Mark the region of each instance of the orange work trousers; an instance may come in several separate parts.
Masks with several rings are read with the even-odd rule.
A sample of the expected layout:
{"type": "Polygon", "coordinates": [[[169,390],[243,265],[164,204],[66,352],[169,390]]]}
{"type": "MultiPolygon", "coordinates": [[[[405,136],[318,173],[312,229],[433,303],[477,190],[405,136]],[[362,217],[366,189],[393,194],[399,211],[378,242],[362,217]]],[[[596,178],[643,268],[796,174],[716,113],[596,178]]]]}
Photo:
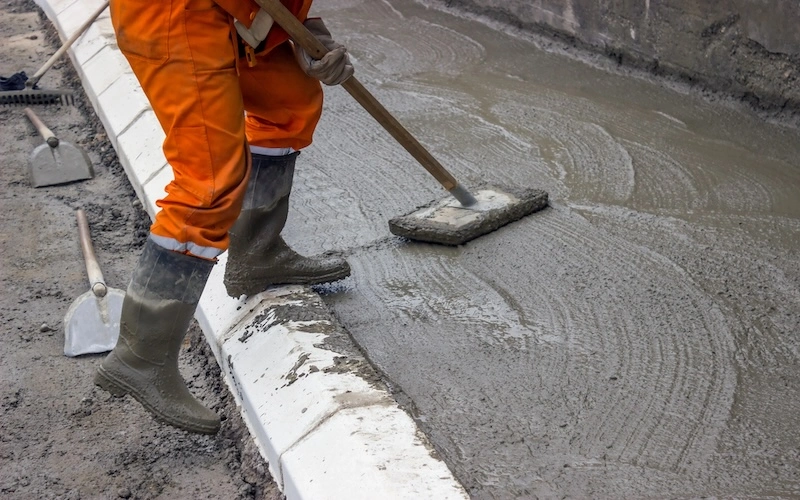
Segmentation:
{"type": "MultiPolygon", "coordinates": [[[[212,0],[111,0],[111,16],[119,47],[128,60],[166,135],[162,149],[174,173],[174,179],[166,188],[166,196],[156,203],[160,208],[150,229],[151,237],[163,247],[212,260],[228,248],[228,231],[239,215],[249,176],[250,155],[248,145],[299,150],[309,145],[322,110],[322,90],[319,82],[303,73],[293,56],[289,41],[279,40],[257,55],[255,66],[249,67],[244,60],[238,61],[236,39],[233,35],[231,16],[212,0]]],[[[304,21],[312,0],[293,1],[295,14],[304,21]]],[[[268,41],[276,39],[271,31],[268,41]]]]}

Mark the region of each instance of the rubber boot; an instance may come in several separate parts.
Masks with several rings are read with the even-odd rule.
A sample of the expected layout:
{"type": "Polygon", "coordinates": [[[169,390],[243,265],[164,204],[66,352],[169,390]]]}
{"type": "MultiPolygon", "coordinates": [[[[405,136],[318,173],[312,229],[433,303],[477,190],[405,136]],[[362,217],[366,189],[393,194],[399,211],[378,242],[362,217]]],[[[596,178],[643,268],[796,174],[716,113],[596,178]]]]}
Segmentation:
{"type": "Polygon", "coordinates": [[[120,325],[120,336],[116,346],[101,364],[95,376],[95,384],[117,396],[130,394],[158,419],[171,425],[194,433],[213,434],[219,430],[220,420],[216,414],[202,405],[189,391],[178,369],[178,354],[214,262],[167,250],[148,239],[123,301],[120,325]]]}
{"type": "Polygon", "coordinates": [[[350,267],[346,260],[340,257],[328,256],[304,257],[292,250],[280,235],[287,219],[296,157],[300,153],[293,153],[285,156],[273,156],[253,155],[253,165],[241,214],[229,232],[230,242],[224,281],[228,294],[235,298],[245,295],[249,296],[262,292],[269,286],[283,284],[297,284],[310,285],[340,280],[350,275],[350,267]]]}

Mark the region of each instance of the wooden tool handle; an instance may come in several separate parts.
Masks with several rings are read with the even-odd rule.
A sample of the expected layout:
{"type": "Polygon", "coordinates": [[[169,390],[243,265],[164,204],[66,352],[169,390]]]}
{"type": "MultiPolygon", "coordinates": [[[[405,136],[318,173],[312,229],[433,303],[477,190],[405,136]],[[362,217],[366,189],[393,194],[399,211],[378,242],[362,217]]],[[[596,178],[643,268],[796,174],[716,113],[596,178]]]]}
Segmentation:
{"type": "Polygon", "coordinates": [[[59,140],[54,134],[34,112],[31,108],[27,107],[24,110],[25,113],[47,144],[54,148],[59,145],[59,140]]]}
{"type": "Polygon", "coordinates": [[[459,184],[455,177],[442,166],[416,139],[354,76],[341,84],[355,100],[410,154],[448,191],[455,189],[459,184]]]}
{"type": "Polygon", "coordinates": [[[109,5],[109,1],[106,0],[101,7],[96,10],[84,24],[79,27],[76,31],[47,61],[30,79],[26,81],[26,86],[29,88],[33,88],[41,78],[69,48],[88,28],[96,19],[109,5]]]}
{"type": "MultiPolygon", "coordinates": [[[[452,193],[463,205],[468,206],[476,202],[470,193],[460,186],[458,182],[389,112],[355,77],[351,77],[341,84],[354,99],[402,146],[446,189],[452,193]]],[[[310,56],[316,59],[321,59],[329,50],[289,11],[277,0],[255,0],[259,5],[287,32],[294,42],[304,49],[310,56]]]]}
{"type": "Polygon", "coordinates": [[[91,240],[88,222],[85,213],[82,209],[78,209],[76,212],[80,237],[80,242],[86,265],[87,273],[89,277],[90,287],[95,296],[100,297],[104,297],[107,293],[107,289],[102,272],[96,258],[91,240]]]}

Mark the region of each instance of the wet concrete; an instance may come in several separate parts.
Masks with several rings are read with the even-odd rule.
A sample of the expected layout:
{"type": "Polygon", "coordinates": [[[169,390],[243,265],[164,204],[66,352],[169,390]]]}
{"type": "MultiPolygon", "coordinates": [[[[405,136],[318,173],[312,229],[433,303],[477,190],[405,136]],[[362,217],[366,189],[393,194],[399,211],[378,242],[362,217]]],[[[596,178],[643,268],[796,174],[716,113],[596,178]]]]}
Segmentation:
{"type": "Polygon", "coordinates": [[[332,0],[317,6],[334,34],[351,48],[359,78],[466,186],[493,183],[545,189],[552,206],[458,248],[408,242],[390,235],[386,221],[445,195],[443,190],[340,88],[327,89],[326,111],[314,144],[300,156],[286,239],[301,252],[343,251],[352,265],[353,276],[327,290],[326,301],[392,386],[401,391],[436,448],[475,498],[563,497],[800,496],[800,131],[764,122],[742,108],[597,67],[539,48],[537,43],[410,1],[332,0]]]}

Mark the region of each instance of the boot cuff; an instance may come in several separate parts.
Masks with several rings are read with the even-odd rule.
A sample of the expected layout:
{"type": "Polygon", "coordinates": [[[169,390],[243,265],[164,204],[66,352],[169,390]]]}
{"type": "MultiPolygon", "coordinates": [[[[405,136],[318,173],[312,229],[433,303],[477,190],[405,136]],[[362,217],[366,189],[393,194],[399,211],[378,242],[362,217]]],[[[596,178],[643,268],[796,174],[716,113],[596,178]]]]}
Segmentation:
{"type": "Polygon", "coordinates": [[[141,297],[165,299],[172,299],[191,304],[198,302],[215,262],[168,250],[148,238],[143,249],[138,265],[132,277],[131,285],[141,297]]]}

